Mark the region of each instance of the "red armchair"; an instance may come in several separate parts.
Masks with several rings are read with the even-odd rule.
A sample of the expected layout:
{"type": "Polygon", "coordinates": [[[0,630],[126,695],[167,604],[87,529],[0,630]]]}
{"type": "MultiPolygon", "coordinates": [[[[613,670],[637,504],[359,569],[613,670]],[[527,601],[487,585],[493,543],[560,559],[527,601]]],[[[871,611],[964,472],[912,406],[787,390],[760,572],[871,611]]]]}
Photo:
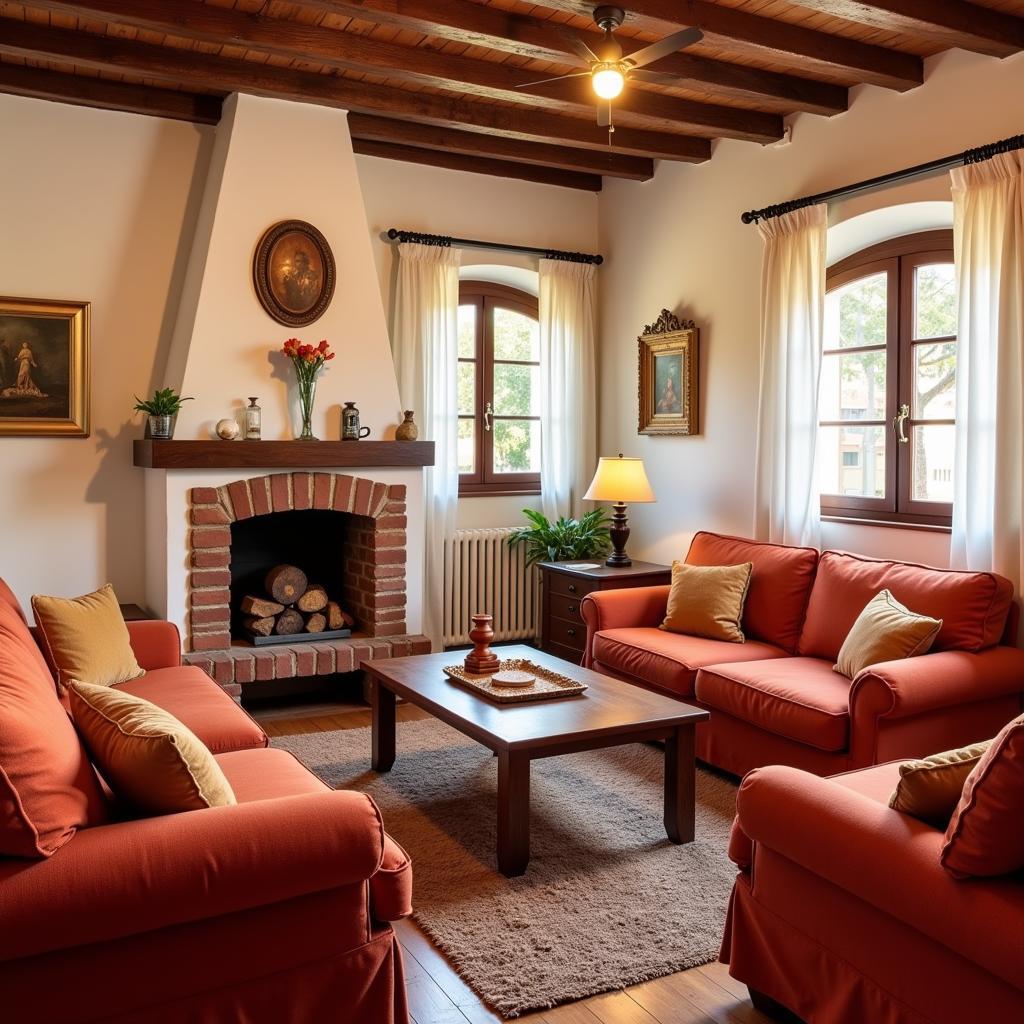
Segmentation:
{"type": "Polygon", "coordinates": [[[963,573],[859,557],[698,533],[686,558],[693,564],[754,564],[743,620],[746,642],[738,644],[670,633],[657,629],[665,614],[668,586],[596,592],[583,599],[581,612],[589,630],[585,665],[710,710],[710,720],[697,726],[696,756],[738,776],[766,764],[789,764],[823,776],[900,757],[924,756],[993,735],[1021,710],[1024,693],[1024,652],[999,640],[1016,632],[1016,615],[1010,582],[991,573],[963,573]],[[840,646],[861,609],[884,586],[913,610],[944,619],[932,654],[870,667],[851,680],[831,670],[840,646]]]}
{"type": "Polygon", "coordinates": [[[886,806],[898,778],[898,762],[825,779],[783,766],[755,769],[740,786],[730,855],[740,870],[731,899],[721,958],[735,978],[750,986],[755,1004],[772,1011],[774,1001],[812,1024],[961,1024],[965,1021],[1024,1020],[1024,883],[1019,876],[958,882],[938,862],[945,833],[886,806]]]}
{"type": "MultiPolygon", "coordinates": [[[[236,805],[145,819],[116,821],[80,830],[45,860],[0,857],[0,984],[5,1022],[118,1020],[121,1024],[189,1021],[309,1024],[341,1019],[362,1024],[408,1024],[400,947],[389,923],[411,913],[411,862],[385,832],[377,808],[365,794],[332,791],[288,753],[266,748],[267,738],[252,719],[200,670],[180,665],[178,632],[168,623],[130,623],[132,645],[147,675],[118,687],[158,703],[186,722],[214,751],[239,801],[236,805]]],[[[0,725],[3,719],[4,680],[0,680],[0,725]]],[[[0,583],[0,602],[14,599],[0,583]]],[[[25,672],[36,670],[22,657],[25,672]]]]}

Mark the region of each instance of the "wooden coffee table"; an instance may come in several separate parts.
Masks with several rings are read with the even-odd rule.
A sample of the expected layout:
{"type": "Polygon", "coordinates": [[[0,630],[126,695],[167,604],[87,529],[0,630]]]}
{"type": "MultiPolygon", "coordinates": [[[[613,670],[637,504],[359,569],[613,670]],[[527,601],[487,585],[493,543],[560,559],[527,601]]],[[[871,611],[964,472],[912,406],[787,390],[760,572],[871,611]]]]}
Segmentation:
{"type": "Polygon", "coordinates": [[[511,645],[497,650],[502,658],[528,658],[555,671],[586,682],[588,689],[579,696],[514,704],[496,704],[454,683],[443,672],[443,666],[461,663],[463,653],[444,653],[368,661],[361,666],[368,673],[372,691],[372,768],[380,773],[390,770],[396,758],[396,695],[423,709],[493,751],[498,756],[498,867],[507,876],[523,875],[529,862],[530,764],[535,759],[638,742],[665,741],[664,822],[668,838],[675,843],[688,843],[694,839],[695,799],[694,725],[709,718],[707,711],[571,664],[532,648],[511,645]]]}

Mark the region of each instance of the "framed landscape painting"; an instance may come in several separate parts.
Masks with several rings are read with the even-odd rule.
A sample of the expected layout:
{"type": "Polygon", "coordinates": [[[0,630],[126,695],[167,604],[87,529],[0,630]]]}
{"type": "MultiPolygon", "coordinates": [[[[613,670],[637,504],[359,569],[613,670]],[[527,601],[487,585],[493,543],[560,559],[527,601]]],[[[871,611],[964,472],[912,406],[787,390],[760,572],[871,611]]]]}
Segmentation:
{"type": "Polygon", "coordinates": [[[663,310],[655,324],[646,326],[638,339],[639,355],[639,414],[638,433],[651,435],[662,434],[689,435],[699,433],[698,405],[699,334],[693,321],[683,321],[667,310],[663,310]]]}
{"type": "Polygon", "coordinates": [[[89,303],[0,297],[0,436],[38,436],[87,437],[89,432],[90,342],[89,303]]]}

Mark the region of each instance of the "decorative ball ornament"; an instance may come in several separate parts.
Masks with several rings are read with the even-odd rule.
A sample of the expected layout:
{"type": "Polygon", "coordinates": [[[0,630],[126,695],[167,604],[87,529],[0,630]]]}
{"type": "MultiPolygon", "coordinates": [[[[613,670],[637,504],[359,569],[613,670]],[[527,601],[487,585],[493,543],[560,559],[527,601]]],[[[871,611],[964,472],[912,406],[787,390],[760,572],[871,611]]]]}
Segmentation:
{"type": "Polygon", "coordinates": [[[216,425],[216,433],[221,440],[229,441],[237,439],[240,433],[240,428],[236,419],[232,418],[225,418],[218,421],[216,425]]]}

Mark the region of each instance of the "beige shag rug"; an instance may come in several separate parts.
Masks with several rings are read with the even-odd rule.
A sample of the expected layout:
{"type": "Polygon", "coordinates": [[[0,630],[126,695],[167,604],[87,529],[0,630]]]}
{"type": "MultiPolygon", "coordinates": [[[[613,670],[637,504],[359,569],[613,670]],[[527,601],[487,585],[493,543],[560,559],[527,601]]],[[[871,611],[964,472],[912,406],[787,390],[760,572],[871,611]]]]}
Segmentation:
{"type": "Polygon", "coordinates": [[[292,751],[331,786],[367,792],[379,805],[388,831],[413,858],[415,919],[480,996],[507,1017],[637,983],[716,959],[735,870],[725,855],[736,787],[698,768],[696,841],[679,847],[667,841],[662,822],[663,755],[659,748],[638,744],[535,761],[532,770],[531,864],[523,877],[507,880],[495,868],[497,759],[487,750],[435,719],[399,723],[394,770],[380,777],[369,769],[370,732],[360,729],[275,738],[272,745],[292,751]]]}

